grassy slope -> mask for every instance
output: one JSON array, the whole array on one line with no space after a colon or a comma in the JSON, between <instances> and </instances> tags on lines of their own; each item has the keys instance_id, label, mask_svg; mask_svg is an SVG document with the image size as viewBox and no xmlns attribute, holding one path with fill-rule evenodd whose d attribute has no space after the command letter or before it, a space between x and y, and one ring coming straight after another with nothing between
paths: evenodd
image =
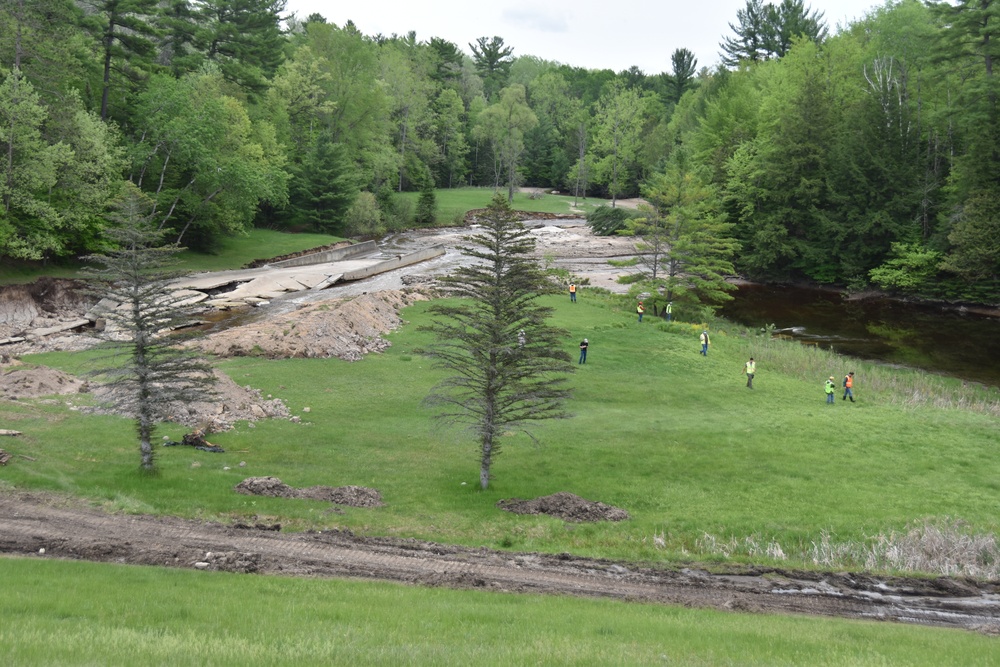
<instances>
[{"instance_id":1,"label":"grassy slope","mask_svg":"<svg viewBox=\"0 0 1000 667\"><path fill-rule=\"evenodd\" d=\"M297 579L80 563L0 558L4 589L0 599L0 651L5 665L436 665L818 665L995 665L997 639L964 632L883 623L742 614L584 599L420 588L384 583Z\"/></svg>"},{"instance_id":2,"label":"grassy slope","mask_svg":"<svg viewBox=\"0 0 1000 667\"><path fill-rule=\"evenodd\" d=\"M858 403L824 404L822 379L845 372L846 359L807 380L771 370L801 347L717 334L709 357L698 355L697 326L676 323L669 327L649 318L641 326L611 303L584 294L574 307L564 297L545 297L556 309L555 323L571 332L564 345L571 354L584 335L590 339L589 360L573 377L572 419L536 426L540 447L521 434L510 434L494 467L495 478L488 492L478 490L475 445L464 432L440 428L420 402L440 375L416 351L430 341L415 326L427 320L425 303L404 311L411 324L391 336L391 349L360 361L231 359L221 365L234 379L284 399L295 413L310 406L302 425L278 420L211 436L228 451L222 455L177 448L159 450L162 475L154 480L139 477L131 423L112 417L84 416L59 403L0 404L0 422L26 433L4 447L36 458L3 469L8 484L59 490L108 501L112 507L206 517L259 514L302 528L342 525L358 531L469 544L655 560L702 556L704 535L767 543L775 539L789 555L803 554L826 533L836 541L856 541L930 517L962 519L979 532L997 531L996 501L1000 464L994 455L999 426L993 417L966 411L898 405L866 387L866 367L856 364ZM328 514L322 503L246 497L231 492L241 478L271 474L294 486L355 484L379 488L388 505L380 510L350 509L342 516ZM565 491L627 509L633 519L619 524L571 525L546 517L522 517L495 510L497 499L534 497ZM79 371L81 355L53 354L33 357L38 362ZM756 390L746 390L740 368L748 353L759 358ZM161 432L179 441L183 429L167 426ZM653 535L664 535L667 550L654 547Z\"/></svg>"}]
</instances>

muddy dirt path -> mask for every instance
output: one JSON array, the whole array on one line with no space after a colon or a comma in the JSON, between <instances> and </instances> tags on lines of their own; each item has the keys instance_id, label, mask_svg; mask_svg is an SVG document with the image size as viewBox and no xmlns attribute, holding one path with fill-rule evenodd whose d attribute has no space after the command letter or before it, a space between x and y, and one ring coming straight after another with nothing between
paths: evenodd
<instances>
[{"instance_id":1,"label":"muddy dirt path","mask_svg":"<svg viewBox=\"0 0 1000 667\"><path fill-rule=\"evenodd\" d=\"M165 517L109 514L75 505L40 493L0 493L0 553L27 556L296 576L347 577L504 592L569 595L762 613L791 613L947 626L1000 635L1000 585L944 578L927 580L877 577L840 573L809 573L756 568L714 573L694 568L671 569L562 555L505 552L459 547L410 540L360 537L347 532L283 533L266 526L231 526Z\"/></svg>"}]
</instances>

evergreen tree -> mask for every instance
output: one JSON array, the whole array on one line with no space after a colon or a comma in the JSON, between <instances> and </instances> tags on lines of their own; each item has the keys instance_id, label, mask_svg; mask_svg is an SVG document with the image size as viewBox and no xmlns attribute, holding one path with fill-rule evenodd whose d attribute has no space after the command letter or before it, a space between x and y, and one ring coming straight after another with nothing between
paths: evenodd
<instances>
[{"instance_id":1,"label":"evergreen tree","mask_svg":"<svg viewBox=\"0 0 1000 667\"><path fill-rule=\"evenodd\" d=\"M735 287L726 280L735 273L732 260L740 244L732 237L732 225L728 223L719 198L713 187L692 168L685 151L679 150L673 154L665 172L656 174L643 189L643 195L650 204L645 210L646 217L626 221L626 233L639 238L638 248L646 268L643 282L636 288L660 294L660 302L672 302L711 309L732 298L728 293Z\"/></svg>"},{"instance_id":2,"label":"evergreen tree","mask_svg":"<svg viewBox=\"0 0 1000 667\"><path fill-rule=\"evenodd\" d=\"M149 211L150 203L134 188L124 200L106 232L113 249L84 258L100 267L88 272L94 282L93 292L109 307L96 307L102 316L125 337L115 344L115 350L124 350L126 358L122 364L119 355L108 357L113 364L98 373L110 378L111 399L117 407L133 417L139 442L141 471L149 473L155 472L153 437L157 422L167 420L178 402L204 400L214 379L209 368L194 351L179 346L176 340L162 335L185 316L184 301L189 297L171 291L170 282L176 275L168 271L173 255L180 249L176 246L161 246L163 231L157 231Z\"/></svg>"},{"instance_id":3,"label":"evergreen tree","mask_svg":"<svg viewBox=\"0 0 1000 667\"><path fill-rule=\"evenodd\" d=\"M342 229L346 215L359 191L353 166L348 159L346 149L342 144L334 143L328 134L322 134L316 144L314 149L304 161L295 182L290 204L293 222L307 225L312 229L319 232L334 233Z\"/></svg>"},{"instance_id":4,"label":"evergreen tree","mask_svg":"<svg viewBox=\"0 0 1000 667\"><path fill-rule=\"evenodd\" d=\"M433 178L426 168L420 179L420 186L414 221L419 224L434 224L436 217L436 198Z\"/></svg>"},{"instance_id":5,"label":"evergreen tree","mask_svg":"<svg viewBox=\"0 0 1000 667\"><path fill-rule=\"evenodd\" d=\"M155 48L155 39L157 32L154 21L159 11L159 0L81 0L80 4L88 10L85 24L101 47L103 75L100 113L102 120L108 119L111 92L114 85L113 75L120 74L134 87L151 72ZM123 90L118 93L124 97L129 91Z\"/></svg>"},{"instance_id":6,"label":"evergreen tree","mask_svg":"<svg viewBox=\"0 0 1000 667\"><path fill-rule=\"evenodd\" d=\"M475 261L442 280L457 299L439 302L430 307L437 319L427 328L436 338L428 353L449 376L434 389L427 401L442 408L440 416L449 422L466 424L477 437L481 489L488 488L493 460L499 454L502 436L513 429L523 429L527 422L569 416L561 406L570 393L566 386L567 374L573 370L568 353L561 349L566 333L545 324L553 309L537 305L536 299L546 288L546 280L531 257L535 242L501 195L497 194L480 220L483 230L467 239L468 244L461 252ZM518 346L518 331L525 330L525 345Z\"/></svg>"},{"instance_id":7,"label":"evergreen tree","mask_svg":"<svg viewBox=\"0 0 1000 667\"><path fill-rule=\"evenodd\" d=\"M499 92L506 87L513 62L512 58L513 48L504 45L504 40L497 35L490 38L484 36L477 39L476 43L469 43L473 55L476 71L483 80L483 91L487 101L492 101Z\"/></svg>"},{"instance_id":8,"label":"evergreen tree","mask_svg":"<svg viewBox=\"0 0 1000 667\"><path fill-rule=\"evenodd\" d=\"M697 59L691 51L685 48L681 48L674 51L671 57L672 72L670 78L671 100L675 105L679 103L682 96L695 85L695 77L697 66Z\"/></svg>"}]
</instances>

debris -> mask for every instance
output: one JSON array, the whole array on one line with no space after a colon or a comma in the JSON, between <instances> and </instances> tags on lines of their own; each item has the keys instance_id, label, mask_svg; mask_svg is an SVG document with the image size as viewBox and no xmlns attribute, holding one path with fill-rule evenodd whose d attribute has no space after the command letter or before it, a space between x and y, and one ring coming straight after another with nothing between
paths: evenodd
<instances>
[{"instance_id":1,"label":"debris","mask_svg":"<svg viewBox=\"0 0 1000 667\"><path fill-rule=\"evenodd\" d=\"M171 441L164 442L164 446L175 446L182 445L191 446L198 450L216 453L224 453L225 451L222 447L212 444L205 439L205 433L204 429L197 429L192 432L184 435L181 442Z\"/></svg>"},{"instance_id":2,"label":"debris","mask_svg":"<svg viewBox=\"0 0 1000 667\"><path fill-rule=\"evenodd\" d=\"M0 465L6 466L12 457L9 453L2 449L0 449Z\"/></svg>"},{"instance_id":3,"label":"debris","mask_svg":"<svg viewBox=\"0 0 1000 667\"><path fill-rule=\"evenodd\" d=\"M14 430L0 429L0 436L18 436L22 435L22 432Z\"/></svg>"}]
</instances>

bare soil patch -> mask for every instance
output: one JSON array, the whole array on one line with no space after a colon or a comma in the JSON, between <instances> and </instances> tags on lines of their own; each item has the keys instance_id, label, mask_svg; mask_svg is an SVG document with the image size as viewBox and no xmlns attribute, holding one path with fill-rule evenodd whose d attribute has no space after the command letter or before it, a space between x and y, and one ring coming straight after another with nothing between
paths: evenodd
<instances>
[{"instance_id":1,"label":"bare soil patch","mask_svg":"<svg viewBox=\"0 0 1000 667\"><path fill-rule=\"evenodd\" d=\"M574 522L622 521L631 518L627 511L600 502L588 501L574 494L566 492L559 492L554 494L530 500L524 500L515 498L500 500L496 505L499 509L518 514L543 514Z\"/></svg>"},{"instance_id":2,"label":"bare soil patch","mask_svg":"<svg viewBox=\"0 0 1000 667\"><path fill-rule=\"evenodd\" d=\"M381 495L377 490L366 487L354 486L331 487L327 486L314 486L302 488L292 487L284 483L278 478L271 476L247 478L234 487L237 492L247 495L252 495L287 498L298 498L328 501L335 504L361 508L374 507L380 507L384 505Z\"/></svg>"},{"instance_id":3,"label":"bare soil patch","mask_svg":"<svg viewBox=\"0 0 1000 667\"><path fill-rule=\"evenodd\" d=\"M381 335L399 328L403 322L399 314L399 309L415 301L427 298L417 291L387 290L344 299L324 301L307 305L292 312L266 320L217 332L191 343L195 347L220 357L243 356L259 356L269 358L325 358L334 357L350 361L360 360L366 353L382 351L390 345Z\"/></svg>"},{"instance_id":4,"label":"bare soil patch","mask_svg":"<svg viewBox=\"0 0 1000 667\"><path fill-rule=\"evenodd\" d=\"M214 372L216 380L212 395L203 400L185 403L176 402L168 405L164 411L171 421L193 428L201 428L207 433L219 432L229 430L239 421L253 422L270 418L291 419L291 412L281 399L264 397L261 391L249 386L241 386L217 368ZM99 401L99 405L81 407L80 411L102 414L116 414L126 417L132 417L113 407L111 391L106 385L90 384L90 390Z\"/></svg>"},{"instance_id":5,"label":"bare soil patch","mask_svg":"<svg viewBox=\"0 0 1000 667\"><path fill-rule=\"evenodd\" d=\"M54 395L74 394L87 390L87 385L83 380L58 370L42 366L26 366L14 361L14 363L0 365L0 399L15 400Z\"/></svg>"},{"instance_id":6,"label":"bare soil patch","mask_svg":"<svg viewBox=\"0 0 1000 667\"><path fill-rule=\"evenodd\" d=\"M352 577L467 589L581 596L760 613L791 613L943 626L996 634L1000 625L1000 583L947 578L920 579L831 572L806 572L749 567L708 570L699 566L673 567L577 557L572 555L497 551L486 548L457 547L415 540L365 537L339 530L305 533L280 533L274 525L226 525L168 517L110 514L81 505L78 500L37 493L0 492L0 553L37 558L57 558L291 576Z\"/></svg>"}]
</instances>

